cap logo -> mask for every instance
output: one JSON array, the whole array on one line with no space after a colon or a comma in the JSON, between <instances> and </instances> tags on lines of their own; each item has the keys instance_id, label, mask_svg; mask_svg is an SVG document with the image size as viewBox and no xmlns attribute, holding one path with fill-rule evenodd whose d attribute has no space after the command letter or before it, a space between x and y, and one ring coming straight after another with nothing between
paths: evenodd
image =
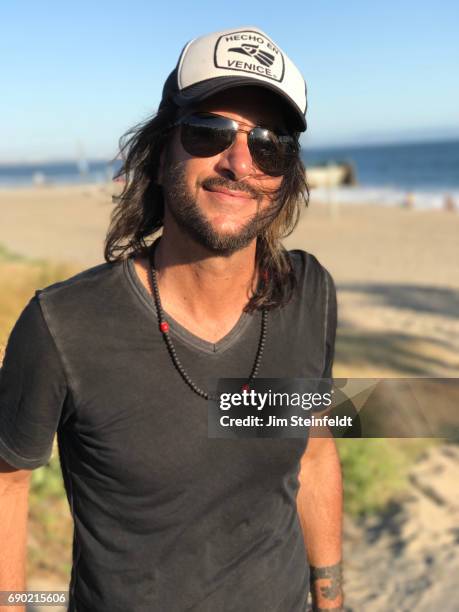
<instances>
[{"instance_id":1,"label":"cap logo","mask_svg":"<svg viewBox=\"0 0 459 612\"><path fill-rule=\"evenodd\" d=\"M215 46L214 61L216 67L232 71L244 72L265 77L279 82L283 80L284 74L284 59L282 53L269 38L256 31L245 30L227 33L219 37Z\"/></svg>"}]
</instances>

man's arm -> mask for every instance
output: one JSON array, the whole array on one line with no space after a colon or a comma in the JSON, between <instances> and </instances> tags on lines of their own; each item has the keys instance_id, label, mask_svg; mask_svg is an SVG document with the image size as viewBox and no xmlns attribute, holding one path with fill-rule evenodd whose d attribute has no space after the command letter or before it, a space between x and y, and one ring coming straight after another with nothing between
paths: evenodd
<instances>
[{"instance_id":1,"label":"man's arm","mask_svg":"<svg viewBox=\"0 0 459 612\"><path fill-rule=\"evenodd\" d=\"M307 448L302 458L299 477L300 485L297 500L297 508L302 529L310 566L311 580L311 590L314 612L325 610L342 611L343 601L341 568L342 552L342 480L340 462L335 442L332 436L326 437L310 437Z\"/></svg>"},{"instance_id":2,"label":"man's arm","mask_svg":"<svg viewBox=\"0 0 459 612\"><path fill-rule=\"evenodd\" d=\"M67 380L58 350L44 317L37 292L21 313L10 334L0 372L0 590L25 590L28 499L31 470L46 464L51 453L53 440L61 416L68 390ZM10 612L21 608L0 607L0 612Z\"/></svg>"},{"instance_id":3,"label":"man's arm","mask_svg":"<svg viewBox=\"0 0 459 612\"><path fill-rule=\"evenodd\" d=\"M31 472L27 470L19 470L11 466L0 458L0 591L24 591L26 584L26 555L27 533L28 499ZM7 612L23 610L23 607L0 606L0 612Z\"/></svg>"}]
</instances>

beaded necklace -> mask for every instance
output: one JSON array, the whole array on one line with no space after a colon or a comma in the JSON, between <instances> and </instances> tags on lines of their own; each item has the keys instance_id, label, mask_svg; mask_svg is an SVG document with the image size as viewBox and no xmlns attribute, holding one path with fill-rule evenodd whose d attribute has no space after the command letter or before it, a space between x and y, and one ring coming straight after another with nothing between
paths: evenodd
<instances>
[{"instance_id":1,"label":"beaded necklace","mask_svg":"<svg viewBox=\"0 0 459 612\"><path fill-rule=\"evenodd\" d=\"M200 388L191 378L181 363L172 340L170 333L170 326L166 319L161 303L157 279L157 275L154 263L154 252L158 241L156 241L149 254L148 280L150 285L150 289L153 295L159 323L159 328L164 340L173 364L181 376L185 383L189 386L191 390L206 400L215 400L218 398L211 395L206 391ZM242 389L249 390L249 384L258 374L266 341L267 331L267 311L263 308L262 313L260 334L258 346L253 366L247 382Z\"/></svg>"}]
</instances>

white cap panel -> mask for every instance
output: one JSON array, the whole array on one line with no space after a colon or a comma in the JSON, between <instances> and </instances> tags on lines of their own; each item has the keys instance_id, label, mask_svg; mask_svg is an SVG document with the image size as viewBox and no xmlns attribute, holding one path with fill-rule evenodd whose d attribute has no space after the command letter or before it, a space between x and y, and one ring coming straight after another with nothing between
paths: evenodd
<instances>
[{"instance_id":1,"label":"white cap panel","mask_svg":"<svg viewBox=\"0 0 459 612\"><path fill-rule=\"evenodd\" d=\"M303 114L306 110L306 89L304 80L298 69L283 51L262 31L254 27L244 27L212 33L195 39L188 44L183 51L177 69L178 86L180 90L209 79L227 76L242 76L268 83L270 87L278 90L293 101Z\"/></svg>"}]
</instances>

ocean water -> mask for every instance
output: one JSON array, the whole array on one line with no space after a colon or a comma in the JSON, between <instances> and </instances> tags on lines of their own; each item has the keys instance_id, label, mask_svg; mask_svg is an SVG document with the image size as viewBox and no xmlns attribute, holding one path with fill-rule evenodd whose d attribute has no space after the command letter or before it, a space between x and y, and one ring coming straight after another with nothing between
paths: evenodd
<instances>
[{"instance_id":1,"label":"ocean water","mask_svg":"<svg viewBox=\"0 0 459 612\"><path fill-rule=\"evenodd\" d=\"M0 187L24 187L43 184L55 184L102 183L112 179L114 174L116 164L106 161L99 160L86 162L76 161L50 162L18 164L20 163L0 164Z\"/></svg>"},{"instance_id":2,"label":"ocean water","mask_svg":"<svg viewBox=\"0 0 459 612\"><path fill-rule=\"evenodd\" d=\"M435 208L443 206L446 197L451 197L459 209L459 140L451 141L405 144L343 147L312 149L303 149L302 155L307 167L320 163L347 162L353 165L357 180L357 186L314 190L314 196L318 199L333 199L344 202L374 202L391 205L401 205L410 197L413 206ZM102 161L89 161L84 163L76 161L54 163L18 164L0 164L0 187L23 186L46 183L57 184L99 183L111 180L119 164Z\"/></svg>"},{"instance_id":3,"label":"ocean water","mask_svg":"<svg viewBox=\"0 0 459 612\"><path fill-rule=\"evenodd\" d=\"M321 188L313 191L315 199L332 199L339 202L354 203L365 202L392 205L404 205L408 200L413 208L443 208L446 198L451 199L459 210L459 141L427 142L426 143L344 147L303 150L303 157L306 167L320 163L343 162L351 163L356 173L357 185L350 187L345 186L331 189Z\"/></svg>"}]
</instances>

